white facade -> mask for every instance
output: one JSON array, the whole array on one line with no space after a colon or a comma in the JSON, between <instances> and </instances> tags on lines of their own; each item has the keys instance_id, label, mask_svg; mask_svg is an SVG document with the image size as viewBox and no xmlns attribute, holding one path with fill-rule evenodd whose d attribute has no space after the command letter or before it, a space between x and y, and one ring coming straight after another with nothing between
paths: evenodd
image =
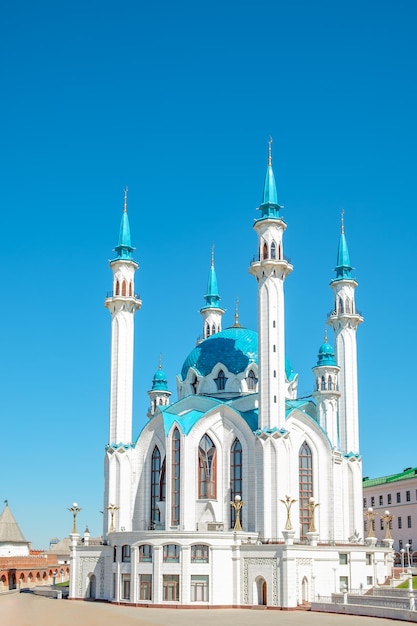
<instances>
[{"instance_id":1,"label":"white facade","mask_svg":"<svg viewBox=\"0 0 417 626\"><path fill-rule=\"evenodd\" d=\"M103 545L80 545L76 535L72 535L70 597L89 597L136 604L166 604L223 606L261 604L290 608L319 595L331 595L344 583L351 589L367 588L391 574L392 549L363 541L362 468L358 439L356 328L362 319L354 307L355 280L351 276L345 239L342 231L335 279L331 284L337 304L327 323L335 329L337 356L325 339L314 367L314 391L310 399L297 399L297 378L285 356L284 280L293 268L283 255L283 234L287 226L280 214L270 154L259 219L255 221L259 253L249 270L258 282L258 333L240 326L236 315L234 326L221 330L221 315L213 260L203 315L203 339L188 355L177 378L178 401L171 404L167 383L161 367L155 375L150 396L149 420L134 444L131 415L133 368L133 316L142 303L134 294L133 281L137 265L133 259L126 211L123 216L116 259L110 263L114 276L113 294L105 302L112 316L112 350L109 442L106 446ZM338 304L346 292L350 305L349 311Z\"/></svg>"}]
</instances>

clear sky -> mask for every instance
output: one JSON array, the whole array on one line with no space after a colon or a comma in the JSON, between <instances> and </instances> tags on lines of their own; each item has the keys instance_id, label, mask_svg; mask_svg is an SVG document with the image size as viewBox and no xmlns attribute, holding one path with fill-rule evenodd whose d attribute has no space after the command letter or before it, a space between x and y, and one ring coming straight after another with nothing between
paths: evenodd
<instances>
[{"instance_id":1,"label":"clear sky","mask_svg":"<svg viewBox=\"0 0 417 626\"><path fill-rule=\"evenodd\" d=\"M252 226L261 197L270 134L273 138L274 171L287 229L283 248L295 267L286 282L286 353L299 377L299 394L312 392L314 366L333 298L329 286L335 264L342 208L351 260L358 281L357 306L366 319L358 332L361 449L365 474L374 477L416 465L417 420L413 397L416 374L416 200L417 130L416 115L417 5L415 0L352 0L348 2L297 0L219 1L200 3L185 1L22 0L3 5L0 23L1 128L0 173L2 271L1 332L2 368L0 401L1 439L0 503L6 498L25 536L37 548L47 548L51 537L68 535L72 519L67 509L75 500L81 507L79 531L88 525L93 536L101 534L104 448L108 438L110 316L102 304L113 283L108 263L117 242L125 185L129 186L129 219L137 263L136 285L144 304L136 316L134 418L135 437L147 419L148 392L161 353L170 388L176 398L176 375L201 332L200 308L203 304L213 243L225 326L232 325L236 297L240 299L240 324L257 329L256 283L247 270L257 244Z\"/></svg>"}]
</instances>

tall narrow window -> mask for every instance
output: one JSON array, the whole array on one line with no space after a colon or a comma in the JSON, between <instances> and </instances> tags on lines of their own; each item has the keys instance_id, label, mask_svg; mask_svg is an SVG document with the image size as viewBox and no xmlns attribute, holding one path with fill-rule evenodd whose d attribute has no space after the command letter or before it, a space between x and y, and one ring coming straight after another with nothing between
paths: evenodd
<instances>
[{"instance_id":1,"label":"tall narrow window","mask_svg":"<svg viewBox=\"0 0 417 626\"><path fill-rule=\"evenodd\" d=\"M311 450L306 442L304 442L299 451L299 496L300 518L301 537L305 538L309 527L309 501L313 494L312 475L312 459Z\"/></svg>"},{"instance_id":2,"label":"tall narrow window","mask_svg":"<svg viewBox=\"0 0 417 626\"><path fill-rule=\"evenodd\" d=\"M161 463L161 455L157 446L155 446L152 456L151 465L151 503L150 527L154 528L156 524L160 522L160 512L157 504L160 499L160 485Z\"/></svg>"},{"instance_id":3,"label":"tall narrow window","mask_svg":"<svg viewBox=\"0 0 417 626\"><path fill-rule=\"evenodd\" d=\"M206 336L209 337L210 335L210 326L208 322L206 325Z\"/></svg>"},{"instance_id":4,"label":"tall narrow window","mask_svg":"<svg viewBox=\"0 0 417 626\"><path fill-rule=\"evenodd\" d=\"M162 464L160 475L159 488L159 500L163 503L166 499L166 466L165 457Z\"/></svg>"},{"instance_id":5,"label":"tall narrow window","mask_svg":"<svg viewBox=\"0 0 417 626\"><path fill-rule=\"evenodd\" d=\"M126 296L126 282L127 281L123 280L122 285L122 296Z\"/></svg>"},{"instance_id":6,"label":"tall narrow window","mask_svg":"<svg viewBox=\"0 0 417 626\"><path fill-rule=\"evenodd\" d=\"M236 495L242 496L242 447L240 441L236 438L231 448L230 457L230 472L231 496L230 500L233 501ZM230 527L233 528L236 520L236 512L234 508L230 507L231 516L230 521Z\"/></svg>"},{"instance_id":7,"label":"tall narrow window","mask_svg":"<svg viewBox=\"0 0 417 626\"><path fill-rule=\"evenodd\" d=\"M216 379L215 380L217 387L218 390L221 391L225 389L227 378L226 378L223 370L220 370Z\"/></svg>"},{"instance_id":8,"label":"tall narrow window","mask_svg":"<svg viewBox=\"0 0 417 626\"><path fill-rule=\"evenodd\" d=\"M250 370L248 374L247 381L248 390L252 391L256 390L257 379L253 370Z\"/></svg>"},{"instance_id":9,"label":"tall narrow window","mask_svg":"<svg viewBox=\"0 0 417 626\"><path fill-rule=\"evenodd\" d=\"M199 461L199 498L204 499L211 499L216 498L216 449L212 441L206 433L200 441L198 453Z\"/></svg>"},{"instance_id":10,"label":"tall narrow window","mask_svg":"<svg viewBox=\"0 0 417 626\"><path fill-rule=\"evenodd\" d=\"M216 334L216 328L214 324L212 326L212 335Z\"/></svg>"},{"instance_id":11,"label":"tall narrow window","mask_svg":"<svg viewBox=\"0 0 417 626\"><path fill-rule=\"evenodd\" d=\"M115 290L115 294L116 296L119 295L120 288L118 279L116 282Z\"/></svg>"},{"instance_id":12,"label":"tall narrow window","mask_svg":"<svg viewBox=\"0 0 417 626\"><path fill-rule=\"evenodd\" d=\"M132 282L130 282L129 285L129 296L132 296L133 295L133 291Z\"/></svg>"},{"instance_id":13,"label":"tall narrow window","mask_svg":"<svg viewBox=\"0 0 417 626\"><path fill-rule=\"evenodd\" d=\"M268 248L266 243L264 243L263 248L263 259L267 259L268 257Z\"/></svg>"},{"instance_id":14,"label":"tall narrow window","mask_svg":"<svg viewBox=\"0 0 417 626\"><path fill-rule=\"evenodd\" d=\"M271 245L271 259L276 259L276 246L275 242L272 242Z\"/></svg>"},{"instance_id":15,"label":"tall narrow window","mask_svg":"<svg viewBox=\"0 0 417 626\"><path fill-rule=\"evenodd\" d=\"M176 428L173 433L172 440L172 464L171 469L172 473L171 488L171 524L174 526L178 526L180 522L180 434L178 429Z\"/></svg>"}]
</instances>

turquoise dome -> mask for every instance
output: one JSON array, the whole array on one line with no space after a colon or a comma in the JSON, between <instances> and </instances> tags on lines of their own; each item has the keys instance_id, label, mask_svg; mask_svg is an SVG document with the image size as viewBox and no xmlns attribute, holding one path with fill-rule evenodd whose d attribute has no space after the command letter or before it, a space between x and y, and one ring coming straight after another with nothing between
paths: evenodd
<instances>
[{"instance_id":1,"label":"turquoise dome","mask_svg":"<svg viewBox=\"0 0 417 626\"><path fill-rule=\"evenodd\" d=\"M166 375L165 374L162 369L158 369L156 373L154 375L152 382L152 390L161 390L166 391L168 390L167 379Z\"/></svg>"},{"instance_id":2,"label":"turquoise dome","mask_svg":"<svg viewBox=\"0 0 417 626\"><path fill-rule=\"evenodd\" d=\"M194 368L201 376L205 376L211 373L214 367L217 363L221 363L226 366L229 371L234 374L238 374L244 371L252 363L258 364L258 336L257 332L238 326L233 326L209 337L195 347L186 359L181 370L181 374L182 380L185 380L190 367ZM287 359L285 365L287 378L290 382L294 377L294 373Z\"/></svg>"},{"instance_id":3,"label":"turquoise dome","mask_svg":"<svg viewBox=\"0 0 417 626\"><path fill-rule=\"evenodd\" d=\"M332 346L326 341L320 346L318 357L317 365L331 365L336 366L335 354Z\"/></svg>"}]
</instances>

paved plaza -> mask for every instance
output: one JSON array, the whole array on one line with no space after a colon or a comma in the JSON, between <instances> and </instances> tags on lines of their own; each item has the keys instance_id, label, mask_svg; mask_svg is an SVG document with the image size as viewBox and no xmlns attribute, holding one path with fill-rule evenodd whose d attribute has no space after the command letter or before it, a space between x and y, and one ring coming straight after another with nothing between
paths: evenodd
<instances>
[{"instance_id":1,"label":"paved plaza","mask_svg":"<svg viewBox=\"0 0 417 626\"><path fill-rule=\"evenodd\" d=\"M230 626L234 624L242 626L392 626L395 622L385 619L295 611L275 611L248 609L224 609L204 610L139 608L135 607L115 606L111 604L51 599L26 593L22 594L15 593L0 595L0 626L197 626L213 626Z\"/></svg>"}]
</instances>

